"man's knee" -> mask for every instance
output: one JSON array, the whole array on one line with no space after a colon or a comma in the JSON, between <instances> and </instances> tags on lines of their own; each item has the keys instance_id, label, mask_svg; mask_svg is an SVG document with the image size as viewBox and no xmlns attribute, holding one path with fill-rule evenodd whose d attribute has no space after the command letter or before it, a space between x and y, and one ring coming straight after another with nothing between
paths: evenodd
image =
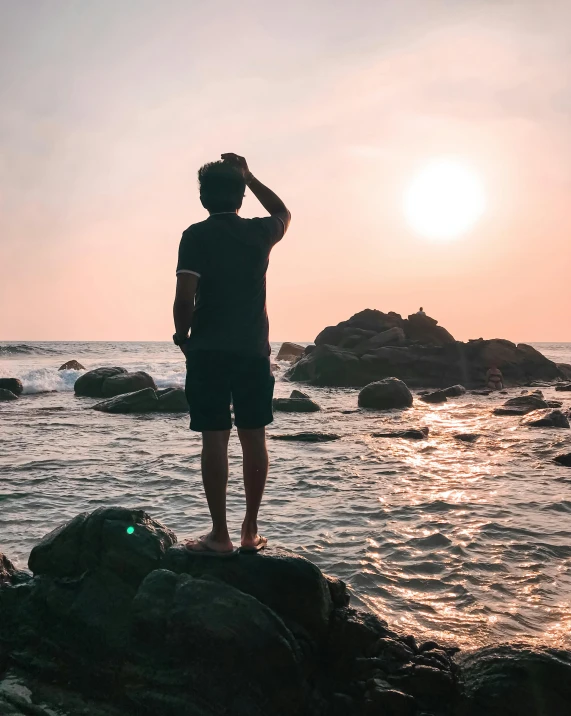
<instances>
[{"instance_id":1,"label":"man's knee","mask_svg":"<svg viewBox=\"0 0 571 716\"><path fill-rule=\"evenodd\" d=\"M258 446L265 445L265 428L248 429L238 428L238 432L239 438L243 446Z\"/></svg>"},{"instance_id":2,"label":"man's knee","mask_svg":"<svg viewBox=\"0 0 571 716\"><path fill-rule=\"evenodd\" d=\"M222 431L206 431L202 432L203 446L206 449L216 449L225 448L228 444L230 433L229 429Z\"/></svg>"}]
</instances>

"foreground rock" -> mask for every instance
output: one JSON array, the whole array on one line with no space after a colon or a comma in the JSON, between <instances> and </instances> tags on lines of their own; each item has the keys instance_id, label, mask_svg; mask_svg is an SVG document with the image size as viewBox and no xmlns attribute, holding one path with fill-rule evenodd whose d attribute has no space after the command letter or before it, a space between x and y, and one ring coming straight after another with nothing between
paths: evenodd
<instances>
[{"instance_id":1,"label":"foreground rock","mask_svg":"<svg viewBox=\"0 0 571 716\"><path fill-rule=\"evenodd\" d=\"M413 403L413 396L405 383L395 377L391 377L383 380L371 383L361 390L359 394L358 401L359 407L381 410L405 408L410 408Z\"/></svg>"},{"instance_id":2,"label":"foreground rock","mask_svg":"<svg viewBox=\"0 0 571 716\"><path fill-rule=\"evenodd\" d=\"M67 370L85 370L84 366L76 360L72 358L72 360L66 362L59 367L58 371Z\"/></svg>"},{"instance_id":3,"label":"foreground rock","mask_svg":"<svg viewBox=\"0 0 571 716\"><path fill-rule=\"evenodd\" d=\"M0 378L0 389L6 390L12 393L17 396L21 395L23 391L23 384L19 379L15 378Z\"/></svg>"},{"instance_id":4,"label":"foreground rock","mask_svg":"<svg viewBox=\"0 0 571 716\"><path fill-rule=\"evenodd\" d=\"M464 343L457 341L433 319L414 314L406 319L393 312L386 314L378 311L367 309L338 324L324 329L315 339L316 347L304 355L286 374L289 379L321 386L360 387L388 377L397 377L413 388L429 387L442 388L456 384L472 388L485 387L487 369L496 365L502 372L506 385L527 385L534 380L555 381L564 377L564 373L555 364L529 345L512 343L501 339L484 340L480 339Z\"/></svg>"},{"instance_id":5,"label":"foreground rock","mask_svg":"<svg viewBox=\"0 0 571 716\"><path fill-rule=\"evenodd\" d=\"M565 454L559 455L554 458L554 461L559 464L567 467L571 467L571 453L567 453Z\"/></svg>"},{"instance_id":6,"label":"foreground rock","mask_svg":"<svg viewBox=\"0 0 571 716\"><path fill-rule=\"evenodd\" d=\"M0 402L4 402L18 400L18 396L10 391L6 389L2 388L0 388Z\"/></svg>"},{"instance_id":7,"label":"foreground rock","mask_svg":"<svg viewBox=\"0 0 571 716\"><path fill-rule=\"evenodd\" d=\"M276 360L285 360L289 361L297 359L303 355L305 350L303 346L296 344L288 342L284 342L280 348L276 357Z\"/></svg>"},{"instance_id":8,"label":"foreground rock","mask_svg":"<svg viewBox=\"0 0 571 716\"><path fill-rule=\"evenodd\" d=\"M530 427L553 428L570 428L570 424L567 415L560 410L556 409L549 409L545 410L537 410L530 413L522 419L522 425Z\"/></svg>"},{"instance_id":9,"label":"foreground rock","mask_svg":"<svg viewBox=\"0 0 571 716\"><path fill-rule=\"evenodd\" d=\"M13 700L11 691L0 689L0 707L8 714L89 713L115 716L116 706L124 716L378 716L548 716L568 715L571 663L569 652L498 646L451 658L458 650L431 641L418 644L412 636L402 637L377 616L350 608L346 587L340 580L327 577L311 562L285 550L270 549L257 555L238 554L225 559L197 556L178 544L173 532L140 510L102 508L90 514L81 514L46 537L32 552L28 563L35 576L14 585L13 569L7 560L0 560L7 578L0 582L0 657L47 684L39 706ZM95 686L100 698L93 712L80 697L63 690L71 684L85 691ZM64 712L67 703L76 705Z\"/></svg>"},{"instance_id":10,"label":"foreground rock","mask_svg":"<svg viewBox=\"0 0 571 716\"><path fill-rule=\"evenodd\" d=\"M158 412L188 412L189 409L184 390L179 388L169 388L156 391L149 387L130 393L122 394L96 404L92 409L104 412L118 414L124 414Z\"/></svg>"},{"instance_id":11,"label":"foreground rock","mask_svg":"<svg viewBox=\"0 0 571 716\"><path fill-rule=\"evenodd\" d=\"M321 410L320 406L316 403L306 394L296 390L293 390L289 398L273 398L273 410L277 412L316 412Z\"/></svg>"}]
</instances>

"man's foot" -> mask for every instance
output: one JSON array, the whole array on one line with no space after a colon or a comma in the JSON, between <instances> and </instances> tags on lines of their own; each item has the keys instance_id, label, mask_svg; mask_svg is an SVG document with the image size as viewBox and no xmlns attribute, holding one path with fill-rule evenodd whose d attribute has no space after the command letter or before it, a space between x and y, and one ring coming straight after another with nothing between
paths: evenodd
<instances>
[{"instance_id":1,"label":"man's foot","mask_svg":"<svg viewBox=\"0 0 571 716\"><path fill-rule=\"evenodd\" d=\"M196 540L186 540L184 544L189 551L195 554L223 557L234 555L236 551L230 539L219 541L214 539L212 533L202 536Z\"/></svg>"},{"instance_id":2,"label":"man's foot","mask_svg":"<svg viewBox=\"0 0 571 716\"><path fill-rule=\"evenodd\" d=\"M268 542L267 538L257 534L252 537L242 537L240 552L257 552L265 548Z\"/></svg>"}]
</instances>

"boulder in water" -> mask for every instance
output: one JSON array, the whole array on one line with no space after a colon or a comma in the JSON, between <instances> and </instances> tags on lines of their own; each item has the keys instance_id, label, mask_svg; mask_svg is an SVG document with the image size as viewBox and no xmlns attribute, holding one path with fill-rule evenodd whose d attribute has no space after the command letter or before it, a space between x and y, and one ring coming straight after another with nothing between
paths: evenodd
<instances>
[{"instance_id":1,"label":"boulder in water","mask_svg":"<svg viewBox=\"0 0 571 716\"><path fill-rule=\"evenodd\" d=\"M571 381L571 364L562 363L558 363L556 364L562 376L565 380Z\"/></svg>"},{"instance_id":2,"label":"boulder in water","mask_svg":"<svg viewBox=\"0 0 571 716\"><path fill-rule=\"evenodd\" d=\"M124 394L136 392L146 388L151 388L156 391L156 386L152 377L147 373L143 371L127 372L111 376L105 379L101 387L101 391L102 397L113 397Z\"/></svg>"},{"instance_id":3,"label":"boulder in water","mask_svg":"<svg viewBox=\"0 0 571 716\"><path fill-rule=\"evenodd\" d=\"M567 383L565 384L561 384L556 386L555 390L561 392L566 391L571 391L571 383Z\"/></svg>"},{"instance_id":4,"label":"boulder in water","mask_svg":"<svg viewBox=\"0 0 571 716\"><path fill-rule=\"evenodd\" d=\"M2 388L0 388L0 402L6 402L16 400L18 400L18 396L9 390Z\"/></svg>"},{"instance_id":5,"label":"boulder in water","mask_svg":"<svg viewBox=\"0 0 571 716\"><path fill-rule=\"evenodd\" d=\"M271 434L270 437L277 440L306 442L313 443L328 442L340 439L341 436L337 434L313 432L298 432L300 433L286 434Z\"/></svg>"},{"instance_id":6,"label":"boulder in water","mask_svg":"<svg viewBox=\"0 0 571 716\"><path fill-rule=\"evenodd\" d=\"M8 391L19 397L23 391L23 384L19 379L15 378L0 378L0 388Z\"/></svg>"},{"instance_id":7,"label":"boulder in water","mask_svg":"<svg viewBox=\"0 0 571 716\"><path fill-rule=\"evenodd\" d=\"M398 431L399 430L392 431L371 433L372 437L377 438L398 438L420 440L427 438L429 433L429 427L423 427L418 429L410 429Z\"/></svg>"},{"instance_id":8,"label":"boulder in water","mask_svg":"<svg viewBox=\"0 0 571 716\"><path fill-rule=\"evenodd\" d=\"M437 390L425 394L420 397L420 400L426 403L430 403L435 404L447 402L447 396L445 390Z\"/></svg>"},{"instance_id":9,"label":"boulder in water","mask_svg":"<svg viewBox=\"0 0 571 716\"><path fill-rule=\"evenodd\" d=\"M393 377L371 383L363 388L359 393L358 402L359 407L381 410L404 408L410 408L413 403L413 397L407 385L402 381Z\"/></svg>"},{"instance_id":10,"label":"boulder in water","mask_svg":"<svg viewBox=\"0 0 571 716\"><path fill-rule=\"evenodd\" d=\"M459 433L461 434L456 434L452 437L462 442L473 443L477 441L482 435L471 433Z\"/></svg>"},{"instance_id":11,"label":"boulder in water","mask_svg":"<svg viewBox=\"0 0 571 716\"><path fill-rule=\"evenodd\" d=\"M156 392L150 387L135 392L119 395L115 397L107 399L92 406L94 410L109 413L124 414L153 412L159 410L159 402Z\"/></svg>"},{"instance_id":12,"label":"boulder in water","mask_svg":"<svg viewBox=\"0 0 571 716\"><path fill-rule=\"evenodd\" d=\"M319 405L309 398L288 398L273 398L273 410L277 412L316 412L322 409Z\"/></svg>"},{"instance_id":13,"label":"boulder in water","mask_svg":"<svg viewBox=\"0 0 571 716\"><path fill-rule=\"evenodd\" d=\"M463 395L467 392L465 387L458 384L444 389L443 392L447 398L458 397Z\"/></svg>"},{"instance_id":14,"label":"boulder in water","mask_svg":"<svg viewBox=\"0 0 571 716\"><path fill-rule=\"evenodd\" d=\"M522 424L531 427L554 428L570 428L569 420L567 416L563 411L556 409L547 409L543 410L537 410L530 413L523 418Z\"/></svg>"},{"instance_id":15,"label":"boulder in water","mask_svg":"<svg viewBox=\"0 0 571 716\"><path fill-rule=\"evenodd\" d=\"M284 342L280 348L276 357L277 360L285 360L290 361L295 360L302 356L304 352L304 347L298 344L288 342Z\"/></svg>"},{"instance_id":16,"label":"boulder in water","mask_svg":"<svg viewBox=\"0 0 571 716\"><path fill-rule=\"evenodd\" d=\"M559 464L567 467L571 467L571 453L565 453L567 454L562 454L555 457L554 461Z\"/></svg>"},{"instance_id":17,"label":"boulder in water","mask_svg":"<svg viewBox=\"0 0 571 716\"><path fill-rule=\"evenodd\" d=\"M121 374L126 374L127 372L123 367L103 367L86 372L75 381L74 387L74 391L77 396L88 397L103 397L102 388L103 384L107 378Z\"/></svg>"},{"instance_id":18,"label":"boulder in water","mask_svg":"<svg viewBox=\"0 0 571 716\"><path fill-rule=\"evenodd\" d=\"M12 563L4 554L0 552L0 585L11 583L12 578L16 571L15 567Z\"/></svg>"},{"instance_id":19,"label":"boulder in water","mask_svg":"<svg viewBox=\"0 0 571 716\"><path fill-rule=\"evenodd\" d=\"M85 370L84 366L76 360L73 359L66 362L59 367L58 371L67 370Z\"/></svg>"},{"instance_id":20,"label":"boulder in water","mask_svg":"<svg viewBox=\"0 0 571 716\"><path fill-rule=\"evenodd\" d=\"M528 412L535 410L544 409L548 407L548 406L540 391L517 396L508 400L504 404L505 407L521 407L526 408Z\"/></svg>"},{"instance_id":21,"label":"boulder in water","mask_svg":"<svg viewBox=\"0 0 571 716\"><path fill-rule=\"evenodd\" d=\"M290 398L291 399L295 399L310 400L311 398L308 394L302 391L295 389L291 391Z\"/></svg>"},{"instance_id":22,"label":"boulder in water","mask_svg":"<svg viewBox=\"0 0 571 716\"><path fill-rule=\"evenodd\" d=\"M189 408L184 389L175 387L155 391L158 399L158 405L157 409L162 412L189 412Z\"/></svg>"}]
</instances>

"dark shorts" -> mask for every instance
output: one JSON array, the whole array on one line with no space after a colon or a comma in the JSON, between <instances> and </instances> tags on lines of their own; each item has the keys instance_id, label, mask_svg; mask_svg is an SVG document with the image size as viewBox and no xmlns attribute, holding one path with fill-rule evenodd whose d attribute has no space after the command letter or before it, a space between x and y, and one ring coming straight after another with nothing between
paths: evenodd
<instances>
[{"instance_id":1,"label":"dark shorts","mask_svg":"<svg viewBox=\"0 0 571 716\"><path fill-rule=\"evenodd\" d=\"M190 429L201 432L228 430L232 428L231 403L234 407L236 428L249 429L262 428L272 422L273 418L272 404L274 383L269 357L254 356L222 351L195 350L187 354L187 373L185 390L190 410Z\"/></svg>"}]
</instances>

